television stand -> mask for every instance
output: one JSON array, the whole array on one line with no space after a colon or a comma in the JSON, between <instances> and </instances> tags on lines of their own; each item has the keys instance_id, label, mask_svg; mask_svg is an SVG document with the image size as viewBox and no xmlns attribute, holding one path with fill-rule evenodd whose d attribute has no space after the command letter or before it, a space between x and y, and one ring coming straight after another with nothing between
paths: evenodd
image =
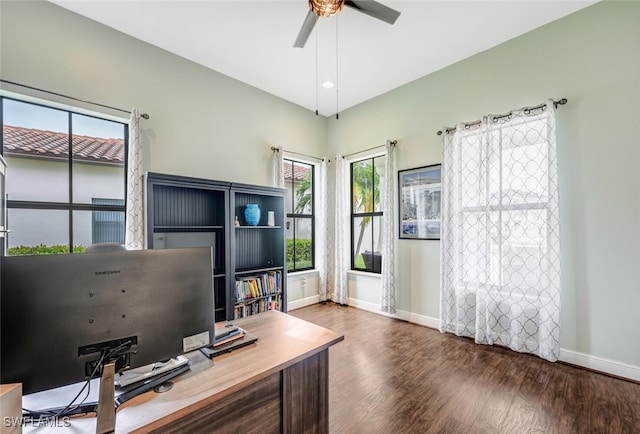
<instances>
[{"instance_id":1,"label":"television stand","mask_svg":"<svg viewBox=\"0 0 640 434\"><path fill-rule=\"evenodd\" d=\"M116 417L115 410L115 386L114 382L115 370L115 362L111 362L104 365L103 368L100 382L99 399L97 409L97 413L96 434L107 434L115 432L115 421Z\"/></svg>"},{"instance_id":2,"label":"television stand","mask_svg":"<svg viewBox=\"0 0 640 434\"><path fill-rule=\"evenodd\" d=\"M170 390L173 385L169 380L189 369L188 359L182 355L164 362L159 362L128 371L117 375L119 379L120 386L130 386L127 391L115 398L115 361L104 365L100 381L99 398L97 406L97 413L96 434L107 434L115 432L116 408L121 404L132 397L151 389L159 393Z\"/></svg>"}]
</instances>

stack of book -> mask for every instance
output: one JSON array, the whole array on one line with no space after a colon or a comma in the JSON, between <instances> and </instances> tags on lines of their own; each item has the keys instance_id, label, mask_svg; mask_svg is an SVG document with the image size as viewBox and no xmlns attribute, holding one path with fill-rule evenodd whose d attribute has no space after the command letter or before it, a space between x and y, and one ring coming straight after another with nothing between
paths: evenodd
<instances>
[{"instance_id":1,"label":"stack of book","mask_svg":"<svg viewBox=\"0 0 640 434\"><path fill-rule=\"evenodd\" d=\"M235 340L243 338L246 332L242 329L229 323L215 323L215 332L214 341L212 346L215 347L226 344Z\"/></svg>"},{"instance_id":2,"label":"stack of book","mask_svg":"<svg viewBox=\"0 0 640 434\"><path fill-rule=\"evenodd\" d=\"M200 351L209 358L212 358L226 353L252 344L258 340L256 336L247 332L241 328L227 322L215 323L215 335L213 344L209 346L201 348Z\"/></svg>"}]
</instances>

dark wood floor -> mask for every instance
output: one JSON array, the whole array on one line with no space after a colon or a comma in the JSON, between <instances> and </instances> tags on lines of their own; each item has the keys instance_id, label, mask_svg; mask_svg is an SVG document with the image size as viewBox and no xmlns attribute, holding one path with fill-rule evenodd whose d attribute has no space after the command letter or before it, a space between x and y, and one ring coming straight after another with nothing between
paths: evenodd
<instances>
[{"instance_id":1,"label":"dark wood floor","mask_svg":"<svg viewBox=\"0 0 640 434\"><path fill-rule=\"evenodd\" d=\"M640 385L557 363L551 363L538 358L497 347L477 345L472 341L424 327L353 308L327 303L307 307L290 312L295 316L343 333L345 340L330 348L330 433L339 433L595 433L640 433Z\"/></svg>"}]
</instances>

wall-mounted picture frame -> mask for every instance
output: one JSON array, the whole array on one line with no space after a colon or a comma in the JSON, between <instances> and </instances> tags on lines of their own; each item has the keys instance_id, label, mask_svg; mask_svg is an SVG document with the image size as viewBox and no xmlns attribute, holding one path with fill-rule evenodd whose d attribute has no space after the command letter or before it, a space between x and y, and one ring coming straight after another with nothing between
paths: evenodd
<instances>
[{"instance_id":1,"label":"wall-mounted picture frame","mask_svg":"<svg viewBox=\"0 0 640 434\"><path fill-rule=\"evenodd\" d=\"M441 165L438 164L398 171L399 205L399 239L439 240L441 231Z\"/></svg>"}]
</instances>

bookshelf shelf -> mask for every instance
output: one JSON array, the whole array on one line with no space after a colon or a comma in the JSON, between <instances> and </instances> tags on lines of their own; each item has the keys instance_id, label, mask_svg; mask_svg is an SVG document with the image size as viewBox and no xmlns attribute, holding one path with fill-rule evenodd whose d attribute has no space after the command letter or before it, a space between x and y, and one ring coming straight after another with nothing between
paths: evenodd
<instances>
[{"instance_id":1,"label":"bookshelf shelf","mask_svg":"<svg viewBox=\"0 0 640 434\"><path fill-rule=\"evenodd\" d=\"M256 268L240 269L236 269L235 274L238 275L248 274L252 274L271 271L277 270L281 270L284 268L281 266L276 267L272 267L266 266L268 267Z\"/></svg>"},{"instance_id":2,"label":"bookshelf shelf","mask_svg":"<svg viewBox=\"0 0 640 434\"><path fill-rule=\"evenodd\" d=\"M282 227L280 226L236 226L235 229L264 229L282 229Z\"/></svg>"},{"instance_id":3,"label":"bookshelf shelf","mask_svg":"<svg viewBox=\"0 0 640 434\"><path fill-rule=\"evenodd\" d=\"M181 231L186 230L193 231L197 231L216 230L223 229L226 227L223 225L214 225L210 226L204 225L193 226L195 225L173 226L164 226L158 225L154 227L154 232L162 232Z\"/></svg>"},{"instance_id":4,"label":"bookshelf shelf","mask_svg":"<svg viewBox=\"0 0 640 434\"><path fill-rule=\"evenodd\" d=\"M283 294L280 290L279 292L272 294L242 300L236 303L239 305L244 304L250 304L261 299L265 299L270 297L279 296Z\"/></svg>"}]
</instances>

